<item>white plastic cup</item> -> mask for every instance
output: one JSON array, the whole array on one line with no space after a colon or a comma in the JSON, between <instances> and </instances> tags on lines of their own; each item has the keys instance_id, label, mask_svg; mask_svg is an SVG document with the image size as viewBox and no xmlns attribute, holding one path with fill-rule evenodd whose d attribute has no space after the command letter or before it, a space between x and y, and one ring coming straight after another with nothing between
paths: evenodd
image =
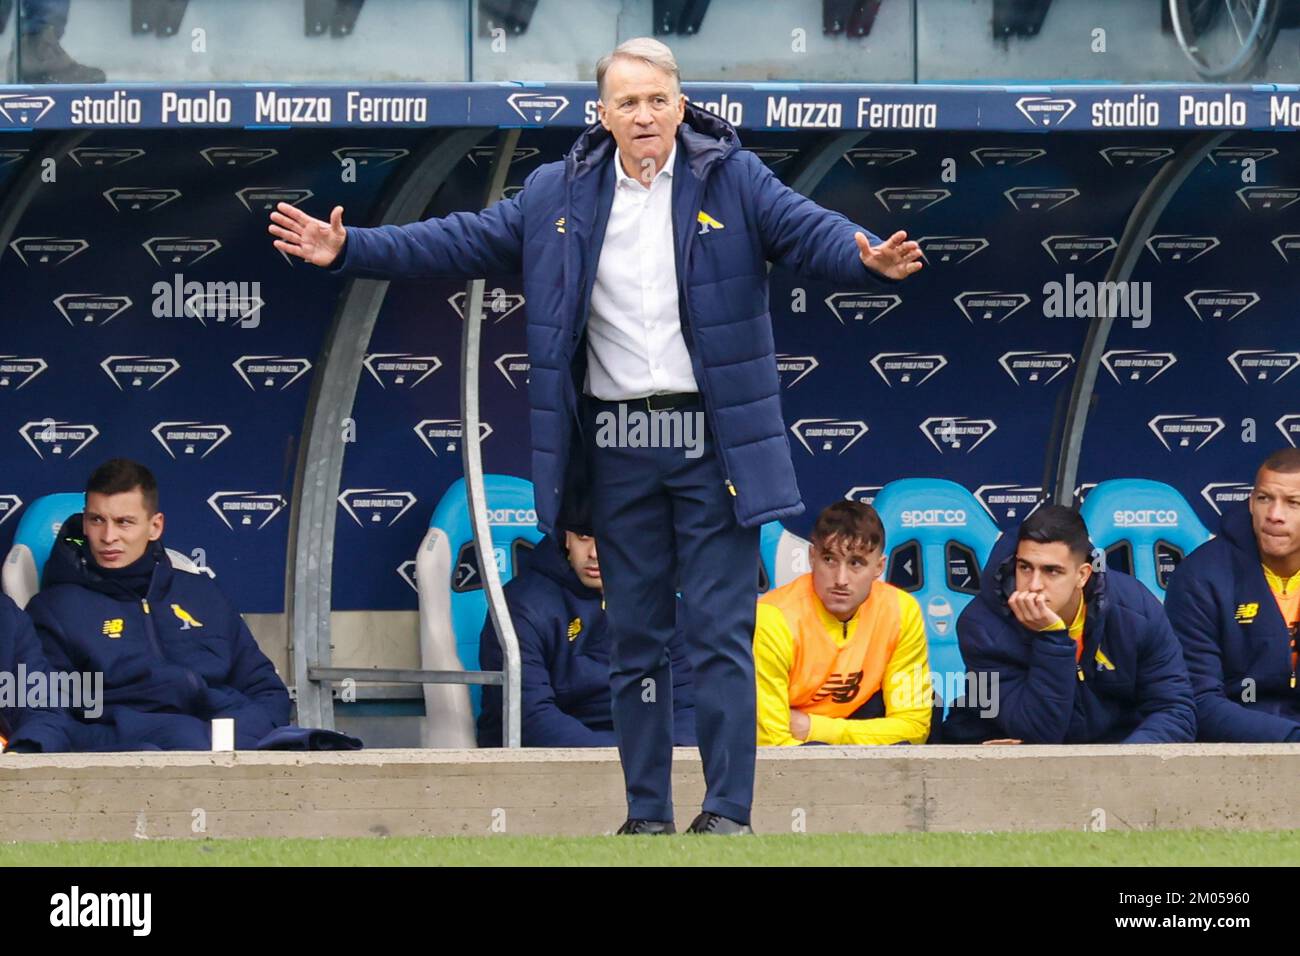
<instances>
[{"instance_id":1,"label":"white plastic cup","mask_svg":"<svg viewBox=\"0 0 1300 956\"><path fill-rule=\"evenodd\" d=\"M226 752L235 750L235 735L234 728L235 722L233 718L219 718L212 720L212 731L211 736L213 752Z\"/></svg>"}]
</instances>

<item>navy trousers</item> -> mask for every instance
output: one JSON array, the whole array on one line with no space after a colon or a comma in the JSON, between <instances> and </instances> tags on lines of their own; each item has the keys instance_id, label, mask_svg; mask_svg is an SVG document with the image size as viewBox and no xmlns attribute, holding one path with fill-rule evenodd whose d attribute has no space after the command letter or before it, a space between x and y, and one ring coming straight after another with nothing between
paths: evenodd
<instances>
[{"instance_id":1,"label":"navy trousers","mask_svg":"<svg viewBox=\"0 0 1300 956\"><path fill-rule=\"evenodd\" d=\"M672 682L667 649L679 613L684 615L684 629L693 670L697 733L707 787L703 809L743 823L750 822L756 750L756 695L752 650L758 579L758 529L739 526L711 433L702 428L700 454L685 448L600 446L597 415L617 412L617 404L588 400L584 424L592 478L592 522L604 586L605 608L611 635L611 685L614 725L625 779L629 818L672 821L671 770L673 728ZM702 407L681 411L704 419Z\"/></svg>"}]
</instances>

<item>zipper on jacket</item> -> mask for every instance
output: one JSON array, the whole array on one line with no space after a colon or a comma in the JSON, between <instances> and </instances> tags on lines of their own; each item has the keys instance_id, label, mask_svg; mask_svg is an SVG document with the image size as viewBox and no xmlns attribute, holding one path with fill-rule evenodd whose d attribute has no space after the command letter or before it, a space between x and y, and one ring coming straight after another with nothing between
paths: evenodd
<instances>
[{"instance_id":1,"label":"zipper on jacket","mask_svg":"<svg viewBox=\"0 0 1300 956\"><path fill-rule=\"evenodd\" d=\"M678 272L679 310L684 338L689 352L694 356L694 331L686 293L687 283L685 277L689 267L689 256L696 233L692 225L688 230L683 242L681 263ZM735 498L738 492L730 478L727 462L720 441L712 400L705 382L699 380L700 393L709 422L714 441L717 446L717 456L724 475L724 483L730 495ZM687 221L692 224L696 222L702 207L704 193L707 183L707 177L700 180L700 202L698 207L692 208L696 215ZM676 216L671 217L675 245L676 247L677 231ZM707 175L712 176L713 168L711 163ZM701 359L700 368L702 374L704 370Z\"/></svg>"},{"instance_id":2,"label":"zipper on jacket","mask_svg":"<svg viewBox=\"0 0 1300 956\"><path fill-rule=\"evenodd\" d=\"M160 659L165 659L159 642L151 613L151 609L147 598L141 598L141 604L145 617L145 627L146 633L155 652Z\"/></svg>"}]
</instances>

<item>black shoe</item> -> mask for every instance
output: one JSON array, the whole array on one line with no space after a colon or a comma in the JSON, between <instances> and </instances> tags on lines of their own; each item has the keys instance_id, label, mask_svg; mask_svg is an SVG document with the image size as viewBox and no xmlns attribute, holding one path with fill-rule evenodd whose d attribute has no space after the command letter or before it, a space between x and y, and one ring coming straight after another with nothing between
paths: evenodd
<instances>
[{"instance_id":1,"label":"black shoe","mask_svg":"<svg viewBox=\"0 0 1300 956\"><path fill-rule=\"evenodd\" d=\"M686 832L698 834L733 835L740 835L753 834L753 830L749 825L739 823L723 816L706 811L697 816Z\"/></svg>"},{"instance_id":2,"label":"black shoe","mask_svg":"<svg viewBox=\"0 0 1300 956\"><path fill-rule=\"evenodd\" d=\"M22 68L21 74L15 81L25 84L95 84L105 82L106 77L103 70L78 63L63 49L53 28L47 27L36 33L20 36Z\"/></svg>"},{"instance_id":3,"label":"black shoe","mask_svg":"<svg viewBox=\"0 0 1300 956\"><path fill-rule=\"evenodd\" d=\"M617 831L617 835L668 835L675 834L675 825L670 821L655 821L629 818Z\"/></svg>"}]
</instances>

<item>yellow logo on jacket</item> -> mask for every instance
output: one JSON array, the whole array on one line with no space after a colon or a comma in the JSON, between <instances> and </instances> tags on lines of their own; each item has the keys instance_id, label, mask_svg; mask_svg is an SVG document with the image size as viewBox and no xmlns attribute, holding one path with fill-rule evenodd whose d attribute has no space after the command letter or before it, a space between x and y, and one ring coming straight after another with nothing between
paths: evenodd
<instances>
[{"instance_id":1,"label":"yellow logo on jacket","mask_svg":"<svg viewBox=\"0 0 1300 956\"><path fill-rule=\"evenodd\" d=\"M1095 661L1099 669L1111 671L1115 671L1116 669L1112 662L1106 656L1099 647L1095 654Z\"/></svg>"},{"instance_id":2,"label":"yellow logo on jacket","mask_svg":"<svg viewBox=\"0 0 1300 956\"><path fill-rule=\"evenodd\" d=\"M102 627L102 634L112 639L117 639L121 637L124 629L124 620L119 618L115 619L104 620Z\"/></svg>"},{"instance_id":3,"label":"yellow logo on jacket","mask_svg":"<svg viewBox=\"0 0 1300 956\"><path fill-rule=\"evenodd\" d=\"M575 617L569 624L567 628L567 635L570 642L574 641L579 634L583 626L580 618Z\"/></svg>"},{"instance_id":4,"label":"yellow logo on jacket","mask_svg":"<svg viewBox=\"0 0 1300 956\"><path fill-rule=\"evenodd\" d=\"M181 630L187 630L193 628L202 628L203 624L197 620L187 611L177 604L171 604L170 607L174 614L182 623Z\"/></svg>"},{"instance_id":5,"label":"yellow logo on jacket","mask_svg":"<svg viewBox=\"0 0 1300 956\"><path fill-rule=\"evenodd\" d=\"M701 210L697 216L697 220L700 225L698 235L704 235L712 229L725 229L724 224L720 222L706 212Z\"/></svg>"},{"instance_id":6,"label":"yellow logo on jacket","mask_svg":"<svg viewBox=\"0 0 1300 956\"><path fill-rule=\"evenodd\" d=\"M1259 606L1257 602L1238 604L1235 613L1235 619L1238 623L1247 624L1252 623L1258 614Z\"/></svg>"},{"instance_id":7,"label":"yellow logo on jacket","mask_svg":"<svg viewBox=\"0 0 1300 956\"><path fill-rule=\"evenodd\" d=\"M561 217L555 221L555 225L557 233L563 234L565 233L566 217Z\"/></svg>"}]
</instances>

